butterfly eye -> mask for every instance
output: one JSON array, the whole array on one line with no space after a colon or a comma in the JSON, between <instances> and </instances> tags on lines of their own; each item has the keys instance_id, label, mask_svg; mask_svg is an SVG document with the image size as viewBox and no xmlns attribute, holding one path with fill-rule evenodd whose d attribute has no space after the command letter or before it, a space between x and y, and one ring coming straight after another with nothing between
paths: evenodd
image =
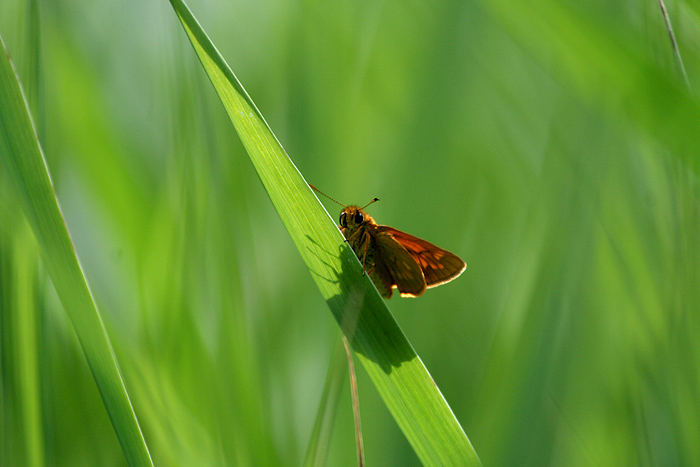
<instances>
[{"instance_id":1,"label":"butterfly eye","mask_svg":"<svg viewBox=\"0 0 700 467\"><path fill-rule=\"evenodd\" d=\"M344 212L343 211L340 215L339 222L341 226L345 228L347 227L346 218L346 213Z\"/></svg>"},{"instance_id":2,"label":"butterfly eye","mask_svg":"<svg viewBox=\"0 0 700 467\"><path fill-rule=\"evenodd\" d=\"M364 221L364 217L362 213L358 211L355 213L354 220L356 224L362 224Z\"/></svg>"}]
</instances>

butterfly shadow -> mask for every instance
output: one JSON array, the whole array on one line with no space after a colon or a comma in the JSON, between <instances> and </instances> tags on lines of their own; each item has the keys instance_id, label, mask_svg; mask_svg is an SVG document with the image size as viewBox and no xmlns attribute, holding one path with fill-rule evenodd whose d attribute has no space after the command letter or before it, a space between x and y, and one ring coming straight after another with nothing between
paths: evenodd
<instances>
[{"instance_id":1,"label":"butterfly shadow","mask_svg":"<svg viewBox=\"0 0 700 467\"><path fill-rule=\"evenodd\" d=\"M312 274L321 279L340 286L340 293L330 297L326 301L333 315L347 339L351 343L353 350L378 365L384 372L388 374L403 363L415 358L415 354L406 340L390 312L383 313L376 311L386 305L374 286L363 281L358 281L357 276L362 274L362 269L353 251L347 243L340 245L337 254L331 254L311 237L306 236L313 246L310 250L327 268L325 272L329 272L330 276L312 270ZM342 266L339 270L323 259L323 256L340 257Z\"/></svg>"}]
</instances>

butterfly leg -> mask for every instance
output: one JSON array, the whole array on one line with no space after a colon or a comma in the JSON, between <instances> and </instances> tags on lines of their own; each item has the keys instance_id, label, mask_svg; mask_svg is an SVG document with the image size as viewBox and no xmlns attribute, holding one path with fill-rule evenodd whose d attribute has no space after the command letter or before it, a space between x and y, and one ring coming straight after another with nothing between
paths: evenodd
<instances>
[{"instance_id":1,"label":"butterfly leg","mask_svg":"<svg viewBox=\"0 0 700 467\"><path fill-rule=\"evenodd\" d=\"M345 242L348 243L350 242L362 232L360 229L354 231L350 236L345 239Z\"/></svg>"}]
</instances>

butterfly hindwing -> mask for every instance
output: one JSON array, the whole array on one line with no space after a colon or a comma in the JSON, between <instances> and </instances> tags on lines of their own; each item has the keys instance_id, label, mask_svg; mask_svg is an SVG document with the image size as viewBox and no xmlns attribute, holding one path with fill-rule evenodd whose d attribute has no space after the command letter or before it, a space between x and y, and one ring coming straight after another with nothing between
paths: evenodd
<instances>
[{"instance_id":1,"label":"butterfly hindwing","mask_svg":"<svg viewBox=\"0 0 700 467\"><path fill-rule=\"evenodd\" d=\"M426 285L429 288L448 282L459 276L466 268L466 264L462 259L455 255L424 240L388 226L378 226L379 235L383 234L391 237L405 249L422 271Z\"/></svg>"}]
</instances>

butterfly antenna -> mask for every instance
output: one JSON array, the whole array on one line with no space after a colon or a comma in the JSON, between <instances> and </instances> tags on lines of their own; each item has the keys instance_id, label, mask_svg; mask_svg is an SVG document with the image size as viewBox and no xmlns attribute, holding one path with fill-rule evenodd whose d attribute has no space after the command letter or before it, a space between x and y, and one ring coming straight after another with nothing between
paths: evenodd
<instances>
[{"instance_id":1,"label":"butterfly antenna","mask_svg":"<svg viewBox=\"0 0 700 467\"><path fill-rule=\"evenodd\" d=\"M341 203L330 196L324 193L310 183L308 185L314 190L320 194L331 200L336 203L344 207L348 207L342 203Z\"/></svg>"},{"instance_id":2,"label":"butterfly antenna","mask_svg":"<svg viewBox=\"0 0 700 467\"><path fill-rule=\"evenodd\" d=\"M371 200L371 201L361 208L359 209L364 209L368 206L374 203L375 202L379 201L379 198L376 197Z\"/></svg>"}]
</instances>

